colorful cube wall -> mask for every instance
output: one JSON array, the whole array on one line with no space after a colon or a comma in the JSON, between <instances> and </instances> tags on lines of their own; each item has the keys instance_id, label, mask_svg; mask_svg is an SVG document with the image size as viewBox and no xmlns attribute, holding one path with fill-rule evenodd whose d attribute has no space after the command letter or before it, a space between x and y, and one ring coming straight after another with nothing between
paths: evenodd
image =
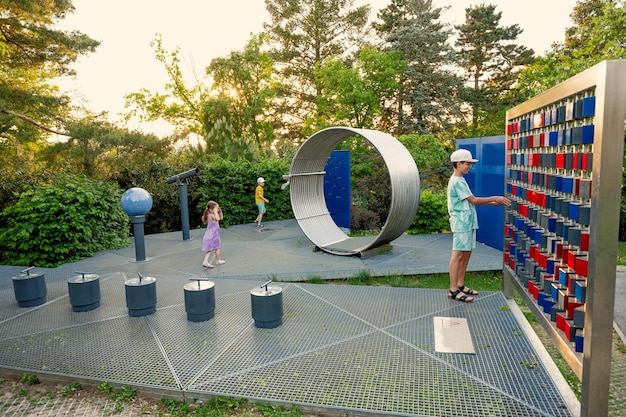
<instances>
[{"instance_id":1,"label":"colorful cube wall","mask_svg":"<svg viewBox=\"0 0 626 417\"><path fill-rule=\"evenodd\" d=\"M596 108L596 98L593 88L570 96L507 121L505 187L512 204L505 212L505 230L504 259L507 266L563 335L577 352L582 352L583 343L579 340L584 320L574 320L574 311L584 311L586 279L588 274L590 225L594 139L594 119Z\"/></svg>"}]
</instances>

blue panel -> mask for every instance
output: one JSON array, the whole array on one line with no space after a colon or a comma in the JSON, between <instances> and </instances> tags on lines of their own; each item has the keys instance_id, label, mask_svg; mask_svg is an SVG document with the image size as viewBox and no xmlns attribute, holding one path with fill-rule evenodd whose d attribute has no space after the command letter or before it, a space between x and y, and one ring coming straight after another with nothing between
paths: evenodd
<instances>
[{"instance_id":1,"label":"blue panel","mask_svg":"<svg viewBox=\"0 0 626 417\"><path fill-rule=\"evenodd\" d=\"M581 331L575 333L575 352L579 353L583 353L584 341L584 335Z\"/></svg>"},{"instance_id":2,"label":"blue panel","mask_svg":"<svg viewBox=\"0 0 626 417\"><path fill-rule=\"evenodd\" d=\"M555 176L555 185L554 189L557 191L562 191L562 186L563 178L560 176Z\"/></svg>"},{"instance_id":3,"label":"blue panel","mask_svg":"<svg viewBox=\"0 0 626 417\"><path fill-rule=\"evenodd\" d=\"M564 105L559 107L558 106L556 115L557 123L563 123L565 122L566 114L566 109Z\"/></svg>"},{"instance_id":4,"label":"blue panel","mask_svg":"<svg viewBox=\"0 0 626 417\"><path fill-rule=\"evenodd\" d=\"M592 144L594 141L594 125L584 125L582 128L582 143L585 144Z\"/></svg>"},{"instance_id":5,"label":"blue panel","mask_svg":"<svg viewBox=\"0 0 626 417\"><path fill-rule=\"evenodd\" d=\"M548 220L548 231L554 233L556 232L556 226L557 218L555 217L550 217Z\"/></svg>"},{"instance_id":6,"label":"blue panel","mask_svg":"<svg viewBox=\"0 0 626 417\"><path fill-rule=\"evenodd\" d=\"M579 217L579 213L580 203L572 202L570 202L569 207L569 218L575 221L578 221Z\"/></svg>"},{"instance_id":7,"label":"blue panel","mask_svg":"<svg viewBox=\"0 0 626 417\"><path fill-rule=\"evenodd\" d=\"M481 181L482 189L481 191L485 196L490 195L502 195L505 186L504 181L504 176L498 173L486 173L481 175Z\"/></svg>"},{"instance_id":8,"label":"blue panel","mask_svg":"<svg viewBox=\"0 0 626 417\"><path fill-rule=\"evenodd\" d=\"M553 131L549 132L549 146L557 146L558 142L558 131Z\"/></svg>"},{"instance_id":9,"label":"blue panel","mask_svg":"<svg viewBox=\"0 0 626 417\"><path fill-rule=\"evenodd\" d=\"M596 100L595 96L591 96L593 97L587 97L583 99L583 104L582 115L583 117L587 117L594 116L595 112L595 106Z\"/></svg>"},{"instance_id":10,"label":"blue panel","mask_svg":"<svg viewBox=\"0 0 626 417\"><path fill-rule=\"evenodd\" d=\"M504 166L506 150L505 149L505 143L503 142L501 143L487 143L482 146L482 157L480 162L484 165L499 166Z\"/></svg>"},{"instance_id":11,"label":"blue panel","mask_svg":"<svg viewBox=\"0 0 626 417\"><path fill-rule=\"evenodd\" d=\"M582 281L577 281L575 284L575 296L577 300L581 302L585 302L586 298L586 285L587 284Z\"/></svg>"},{"instance_id":12,"label":"blue panel","mask_svg":"<svg viewBox=\"0 0 626 417\"><path fill-rule=\"evenodd\" d=\"M350 229L351 225L351 206L350 183L350 152L347 150L336 150L331 153L325 168L324 187L324 193L326 205L334 222L338 227Z\"/></svg>"},{"instance_id":13,"label":"blue panel","mask_svg":"<svg viewBox=\"0 0 626 417\"><path fill-rule=\"evenodd\" d=\"M544 299L543 304L543 311L548 314L550 313L552 308L556 303L551 297Z\"/></svg>"},{"instance_id":14,"label":"blue panel","mask_svg":"<svg viewBox=\"0 0 626 417\"><path fill-rule=\"evenodd\" d=\"M584 100L580 99L576 101L574 105L574 119L578 119L582 118L583 102L583 101Z\"/></svg>"},{"instance_id":15,"label":"blue panel","mask_svg":"<svg viewBox=\"0 0 626 417\"><path fill-rule=\"evenodd\" d=\"M571 143L574 144L582 144L582 134L583 130L582 126L576 126L571 129L572 133L572 138Z\"/></svg>"},{"instance_id":16,"label":"blue panel","mask_svg":"<svg viewBox=\"0 0 626 417\"><path fill-rule=\"evenodd\" d=\"M477 149L478 141L475 139L466 139L458 141L458 149L465 149L470 151L474 157L476 159L480 159L476 157L478 156L477 152Z\"/></svg>"},{"instance_id":17,"label":"blue panel","mask_svg":"<svg viewBox=\"0 0 626 417\"><path fill-rule=\"evenodd\" d=\"M552 284L551 293L552 298L556 300L557 298L558 300L558 294L559 286L556 284Z\"/></svg>"},{"instance_id":18,"label":"blue panel","mask_svg":"<svg viewBox=\"0 0 626 417\"><path fill-rule=\"evenodd\" d=\"M461 139L457 141L457 148L469 150L478 161L465 177L474 195L478 197L484 197L494 195L503 195L505 191L505 167L506 149L504 136L494 136L490 137ZM476 208L479 224L477 232L477 241L499 250L503 250L504 234L504 206L486 206L478 205Z\"/></svg>"},{"instance_id":19,"label":"blue panel","mask_svg":"<svg viewBox=\"0 0 626 417\"><path fill-rule=\"evenodd\" d=\"M573 184L574 180L573 177L562 177L562 191L569 194L573 193Z\"/></svg>"}]
</instances>

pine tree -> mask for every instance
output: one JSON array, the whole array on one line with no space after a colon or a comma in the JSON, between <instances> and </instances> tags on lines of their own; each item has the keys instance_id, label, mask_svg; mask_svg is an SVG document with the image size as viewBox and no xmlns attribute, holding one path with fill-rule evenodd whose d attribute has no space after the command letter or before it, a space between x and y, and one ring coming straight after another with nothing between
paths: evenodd
<instances>
[{"instance_id":1,"label":"pine tree","mask_svg":"<svg viewBox=\"0 0 626 417\"><path fill-rule=\"evenodd\" d=\"M512 88L515 82L516 72L524 65L532 63L534 59L534 51L524 46L513 43L522 32L521 28L516 24L504 27L500 26L501 12L496 12L496 5L482 5L466 8L466 23L454 27L459 31L459 36L456 42L461 59L460 64L465 72L465 76L470 88L467 100L472 109L471 122L473 128L477 128L480 119L489 114L494 115L501 111L503 106L511 105L516 103L502 103L500 99Z\"/></svg>"},{"instance_id":2,"label":"pine tree","mask_svg":"<svg viewBox=\"0 0 626 417\"><path fill-rule=\"evenodd\" d=\"M357 52L363 40L370 10L369 6L353 7L354 0L264 0L272 22L264 25L272 46L271 52L284 87L280 99L274 102L274 115L281 118L289 137L293 140L301 136L300 128L308 116L317 114L316 99L322 88L315 82L315 71L325 60Z\"/></svg>"},{"instance_id":3,"label":"pine tree","mask_svg":"<svg viewBox=\"0 0 626 417\"><path fill-rule=\"evenodd\" d=\"M408 66L403 78L396 108L397 121L396 134L418 133L423 134L446 130L460 115L459 92L462 86L462 80L452 71L456 58L454 50L447 42L453 31L449 26L439 21L443 8L434 8L432 0L391 0L390 4L378 13L380 21L373 25L379 36L383 38L388 49L400 52L403 60L407 61Z\"/></svg>"},{"instance_id":4,"label":"pine tree","mask_svg":"<svg viewBox=\"0 0 626 417\"><path fill-rule=\"evenodd\" d=\"M71 65L80 55L93 52L100 43L77 31L66 32L55 30L54 23L73 11L72 0L42 1L17 0L0 2L0 150L1 160L0 165L6 168L31 169L32 152L49 133L63 131L58 125L68 109L68 98L60 95L56 87L50 84L50 80L61 75L73 75Z\"/></svg>"}]
</instances>

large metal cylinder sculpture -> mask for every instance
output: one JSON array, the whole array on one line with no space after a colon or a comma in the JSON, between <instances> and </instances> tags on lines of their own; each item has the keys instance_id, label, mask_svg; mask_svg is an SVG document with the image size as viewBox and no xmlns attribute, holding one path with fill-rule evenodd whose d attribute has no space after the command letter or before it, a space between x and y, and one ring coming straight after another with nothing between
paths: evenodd
<instances>
[{"instance_id":1,"label":"large metal cylinder sculpture","mask_svg":"<svg viewBox=\"0 0 626 417\"><path fill-rule=\"evenodd\" d=\"M413 221L418 209L420 197L420 181L418 169L413 158L406 148L394 137L381 131L344 127L332 127L320 131L310 137L299 149L291 163L289 178L291 204L297 221L301 229L310 241L323 251L338 255L357 255L390 242L403 234ZM369 142L379 153L387 166L391 185L391 201L386 221L378 235L371 238L352 238L345 234L334 222L327 208L324 195L324 169L333 150L343 141L356 135L360 136Z\"/></svg>"}]
</instances>

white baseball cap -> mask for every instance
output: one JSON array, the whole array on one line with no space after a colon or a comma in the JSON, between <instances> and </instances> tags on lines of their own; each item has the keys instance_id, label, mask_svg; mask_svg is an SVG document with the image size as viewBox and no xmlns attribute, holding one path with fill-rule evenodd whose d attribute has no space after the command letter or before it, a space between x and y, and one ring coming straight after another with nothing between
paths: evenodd
<instances>
[{"instance_id":1,"label":"white baseball cap","mask_svg":"<svg viewBox=\"0 0 626 417\"><path fill-rule=\"evenodd\" d=\"M259 177L257 180L257 183L265 183L265 179L263 177Z\"/></svg>"},{"instance_id":2,"label":"white baseball cap","mask_svg":"<svg viewBox=\"0 0 626 417\"><path fill-rule=\"evenodd\" d=\"M451 154L450 158L451 162L478 162L478 160L477 159L473 159L471 152L465 149L458 149Z\"/></svg>"}]
</instances>

